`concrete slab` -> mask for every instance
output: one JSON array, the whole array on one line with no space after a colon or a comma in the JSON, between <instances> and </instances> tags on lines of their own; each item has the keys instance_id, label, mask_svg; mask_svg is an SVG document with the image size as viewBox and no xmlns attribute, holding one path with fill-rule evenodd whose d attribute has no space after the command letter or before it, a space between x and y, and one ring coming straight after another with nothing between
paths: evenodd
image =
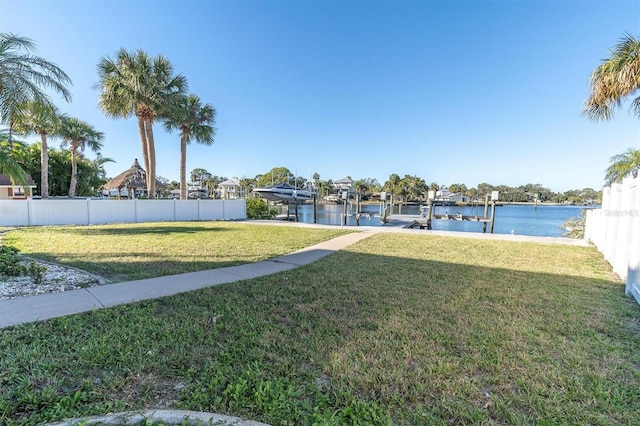
<instances>
[{"instance_id":1,"label":"concrete slab","mask_svg":"<svg viewBox=\"0 0 640 426\"><path fill-rule=\"evenodd\" d=\"M272 274L289 270L296 268L299 265L273 261L265 261L252 264L240 265L239 266L224 268L227 272L234 275L239 279L249 279Z\"/></svg>"},{"instance_id":2,"label":"concrete slab","mask_svg":"<svg viewBox=\"0 0 640 426\"><path fill-rule=\"evenodd\" d=\"M238 277L228 273L223 269L204 271L146 279L93 287L87 289L104 307L108 307L161 297L169 296L188 291L196 290L209 286L236 281Z\"/></svg>"},{"instance_id":3,"label":"concrete slab","mask_svg":"<svg viewBox=\"0 0 640 426\"><path fill-rule=\"evenodd\" d=\"M116 426L131 426L150 423L156 424L157 422L168 425L183 425L210 424L218 426L269 426L267 424L255 421L247 420L235 417L212 413L178 410L148 410L144 412L127 412L119 413L103 416L98 416L78 418L56 423L49 423L45 426L109 425Z\"/></svg>"},{"instance_id":4,"label":"concrete slab","mask_svg":"<svg viewBox=\"0 0 640 426\"><path fill-rule=\"evenodd\" d=\"M371 233L360 232L356 232L337 237L327 241L320 243L274 259L272 260L276 262L288 263L300 266L309 264L318 260L323 257L336 252L372 235Z\"/></svg>"},{"instance_id":5,"label":"concrete slab","mask_svg":"<svg viewBox=\"0 0 640 426\"><path fill-rule=\"evenodd\" d=\"M91 311L102 307L99 301L84 289L80 289L56 293L51 293L12 299L0 301L0 328L8 327L22 323L34 322L58 317L68 315Z\"/></svg>"}]
</instances>

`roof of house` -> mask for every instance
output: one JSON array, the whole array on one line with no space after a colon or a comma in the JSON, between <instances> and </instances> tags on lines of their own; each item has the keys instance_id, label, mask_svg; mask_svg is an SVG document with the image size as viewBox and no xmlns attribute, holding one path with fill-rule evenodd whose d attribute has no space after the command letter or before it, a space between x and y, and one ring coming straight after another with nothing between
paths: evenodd
<instances>
[{"instance_id":1,"label":"roof of house","mask_svg":"<svg viewBox=\"0 0 640 426\"><path fill-rule=\"evenodd\" d=\"M109 189L134 188L146 188L146 172L138 163L137 159L135 159L131 167L106 183L102 188Z\"/></svg>"},{"instance_id":2,"label":"roof of house","mask_svg":"<svg viewBox=\"0 0 640 426\"><path fill-rule=\"evenodd\" d=\"M238 178L233 178L229 179L220 183L219 182L219 186L240 186L240 182Z\"/></svg>"},{"instance_id":3,"label":"roof of house","mask_svg":"<svg viewBox=\"0 0 640 426\"><path fill-rule=\"evenodd\" d=\"M0 173L0 186L14 186L16 185L12 184L10 179L7 175ZM36 186L35 182L31 176L32 175L27 175L27 178L28 186L32 187Z\"/></svg>"},{"instance_id":4,"label":"roof of house","mask_svg":"<svg viewBox=\"0 0 640 426\"><path fill-rule=\"evenodd\" d=\"M335 184L352 184L354 181L348 176L334 181L332 182Z\"/></svg>"}]
</instances>

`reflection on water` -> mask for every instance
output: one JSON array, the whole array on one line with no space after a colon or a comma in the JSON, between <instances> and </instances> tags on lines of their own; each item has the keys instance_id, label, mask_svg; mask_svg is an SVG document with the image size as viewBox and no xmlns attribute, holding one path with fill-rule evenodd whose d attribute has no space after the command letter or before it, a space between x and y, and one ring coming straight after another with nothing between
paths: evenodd
<instances>
[{"instance_id":1,"label":"reflection on water","mask_svg":"<svg viewBox=\"0 0 640 426\"><path fill-rule=\"evenodd\" d=\"M588 207L580 206L560 206L539 204L536 209L532 203L525 205L505 205L497 207L494 228L494 233L539 236L562 236L565 232L560 226L571 218L578 218L582 216L582 211ZM317 223L335 225L340 225L345 205L327 204L318 204L317 209ZM439 230L474 232L482 232L482 222L447 220L433 220L432 229ZM359 222L361 226L381 226L381 204L362 204L361 209L362 214ZM455 215L459 213L466 216L484 216L484 205L480 206L439 206L435 207L434 213ZM313 205L309 204L298 205L299 220L308 223L313 223ZM414 204L410 206L394 206L393 214L420 215L420 206ZM356 205L347 203L347 226L356 226ZM291 215L295 207L290 206ZM286 213L285 206L282 212Z\"/></svg>"}]
</instances>

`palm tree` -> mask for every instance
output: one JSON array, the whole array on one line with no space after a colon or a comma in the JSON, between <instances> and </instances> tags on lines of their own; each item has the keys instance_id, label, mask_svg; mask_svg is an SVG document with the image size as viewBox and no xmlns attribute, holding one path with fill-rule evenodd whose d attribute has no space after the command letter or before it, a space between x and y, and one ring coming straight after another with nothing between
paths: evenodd
<instances>
[{"instance_id":1,"label":"palm tree","mask_svg":"<svg viewBox=\"0 0 640 426\"><path fill-rule=\"evenodd\" d=\"M184 200L187 199L186 166L186 156L187 144L192 140L205 145L210 145L214 143L214 137L217 129L214 127L216 112L215 108L209 104L202 105L199 97L193 93L186 96L181 96L176 102L172 104L166 115L164 123L164 127L167 131L171 131L175 129L180 131L180 191L180 199Z\"/></svg>"},{"instance_id":2,"label":"palm tree","mask_svg":"<svg viewBox=\"0 0 640 426\"><path fill-rule=\"evenodd\" d=\"M89 123L73 117L62 116L59 135L63 140L62 148L68 145L71 153L71 176L69 190L68 194L69 198L74 198L77 185L77 162L78 158L87 146L92 150L98 152L102 146L102 140L105 138L103 133L95 130Z\"/></svg>"},{"instance_id":3,"label":"palm tree","mask_svg":"<svg viewBox=\"0 0 640 426\"><path fill-rule=\"evenodd\" d=\"M588 119L595 120L608 119L612 118L614 108L620 106L622 101L629 97L634 96L640 86L640 41L627 33L612 50L610 58L606 60L593 71L590 78L590 95L585 104L584 113ZM636 115L640 118L640 95L631 102Z\"/></svg>"},{"instance_id":4,"label":"palm tree","mask_svg":"<svg viewBox=\"0 0 640 426\"><path fill-rule=\"evenodd\" d=\"M14 140L9 142L9 136L7 131L0 131L0 172L6 175L15 186L15 184L24 186L28 185L28 181L27 174L23 167L13 157L10 152L13 145L16 145L24 147L24 143Z\"/></svg>"},{"instance_id":5,"label":"palm tree","mask_svg":"<svg viewBox=\"0 0 640 426\"><path fill-rule=\"evenodd\" d=\"M49 194L49 158L47 137L51 135L56 135L59 129L60 119L58 112L55 107L50 104L32 101L20 106L17 110L18 113L13 116L13 126L16 132L23 135L34 134L38 134L41 139L41 198L48 198Z\"/></svg>"},{"instance_id":6,"label":"palm tree","mask_svg":"<svg viewBox=\"0 0 640 426\"><path fill-rule=\"evenodd\" d=\"M637 177L640 166L640 150L631 148L628 148L624 153L612 156L610 159L611 164L606 171L605 178L608 185L615 183L621 183L625 177L630 176Z\"/></svg>"},{"instance_id":7,"label":"palm tree","mask_svg":"<svg viewBox=\"0 0 640 426\"><path fill-rule=\"evenodd\" d=\"M150 198L155 197L156 188L156 170L155 147L152 125L160 116L162 112L174 97L182 94L186 89L186 80L182 75L173 76L173 68L170 62L164 56L158 56L151 58L141 49L132 54L124 49L120 49L113 58L103 57L98 64L99 81L98 86L101 91L99 102L100 107L106 115L115 118L127 118L133 115L137 117L143 157L147 178L147 190Z\"/></svg>"},{"instance_id":8,"label":"palm tree","mask_svg":"<svg viewBox=\"0 0 640 426\"><path fill-rule=\"evenodd\" d=\"M61 95L67 102L71 100L71 94L67 87L71 82L70 78L57 66L31 53L35 46L32 40L9 33L0 33L0 122L7 123L10 129L9 138L11 140L11 130L13 126L13 116L20 112L21 107L26 105L30 102L35 102L53 107L50 99L42 89L52 89Z\"/></svg>"}]
</instances>

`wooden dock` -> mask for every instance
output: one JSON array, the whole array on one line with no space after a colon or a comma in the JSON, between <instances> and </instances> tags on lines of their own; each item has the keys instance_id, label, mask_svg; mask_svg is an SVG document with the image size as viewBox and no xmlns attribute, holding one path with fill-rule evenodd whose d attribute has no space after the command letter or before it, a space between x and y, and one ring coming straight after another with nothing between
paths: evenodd
<instances>
[{"instance_id":1,"label":"wooden dock","mask_svg":"<svg viewBox=\"0 0 640 426\"><path fill-rule=\"evenodd\" d=\"M474 216L468 215L463 215L459 213L454 215L446 214L441 215L437 214L432 215L432 219L456 220L462 221L491 222L491 218L484 217L475 215ZM425 217L425 221L427 220Z\"/></svg>"}]
</instances>

